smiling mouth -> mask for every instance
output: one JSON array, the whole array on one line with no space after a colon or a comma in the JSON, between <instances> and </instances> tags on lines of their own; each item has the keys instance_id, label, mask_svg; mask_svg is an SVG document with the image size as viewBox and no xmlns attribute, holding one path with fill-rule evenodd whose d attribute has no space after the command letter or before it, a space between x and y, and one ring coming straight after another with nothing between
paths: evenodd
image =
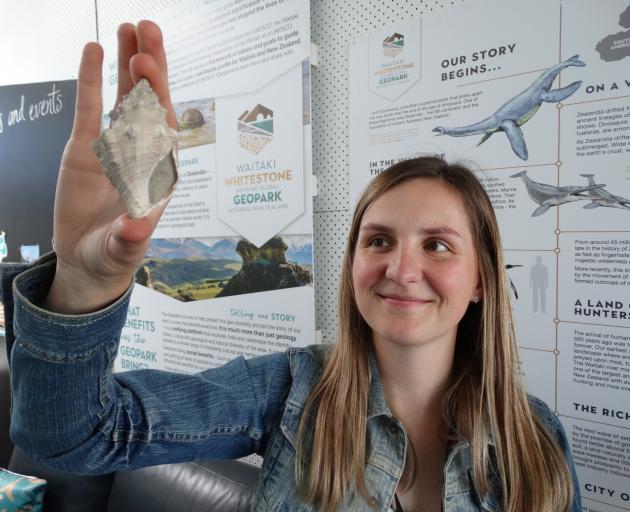
<instances>
[{"instance_id":1,"label":"smiling mouth","mask_svg":"<svg viewBox=\"0 0 630 512\"><path fill-rule=\"evenodd\" d=\"M403 296L391 295L377 294L384 302L388 304L393 306L406 307L414 307L421 306L427 304L431 301L413 297L407 297Z\"/></svg>"}]
</instances>

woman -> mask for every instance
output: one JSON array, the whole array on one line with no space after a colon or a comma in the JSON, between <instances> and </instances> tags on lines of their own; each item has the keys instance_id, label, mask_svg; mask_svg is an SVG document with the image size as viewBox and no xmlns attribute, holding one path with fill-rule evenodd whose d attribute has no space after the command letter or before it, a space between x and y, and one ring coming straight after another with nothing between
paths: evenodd
<instances>
[{"instance_id":1,"label":"woman","mask_svg":"<svg viewBox=\"0 0 630 512\"><path fill-rule=\"evenodd\" d=\"M265 456L255 511L386 510L392 505L406 511L508 510L512 512L582 510L565 434L552 412L539 400L526 397L520 378L496 219L484 190L468 170L431 157L401 163L374 179L357 205L348 242L340 289L339 340L334 346L313 346L247 360L239 358L222 367L191 376L146 370L111 375L111 367L126 314L134 270L140 261L160 212L139 220L127 219L122 203L104 177L89 145L99 131L101 48L91 43L84 51L79 78L75 126L63 158L55 209L55 257L46 258L14 279L16 345L12 349L13 401L11 437L32 458L66 470L95 473L201 458L239 457L254 452ZM159 29L148 21L124 26L119 29L119 100L141 76L148 78L175 123L168 97L165 60Z\"/></svg>"},{"instance_id":2,"label":"woman","mask_svg":"<svg viewBox=\"0 0 630 512\"><path fill-rule=\"evenodd\" d=\"M465 491L470 489L485 508L515 511L580 510L578 488L562 427L546 405L531 396L528 402L519 374L518 351L512 326L508 291L498 228L491 203L475 176L462 166L450 166L439 158L421 158L396 164L373 180L357 204L348 240L340 286L339 342L331 349L322 376L307 401L299 439L304 442L309 415L314 425L311 463L297 474L306 475L307 497L333 507L342 500L344 490L356 480L361 487L365 463L371 463L364 449L370 433L370 378L368 361L372 352L387 403L393 414L390 430L405 429L408 452L397 489L398 510L439 510L443 502L444 510L476 510ZM470 466L456 464L458 455L470 461Z\"/></svg>"}]
</instances>

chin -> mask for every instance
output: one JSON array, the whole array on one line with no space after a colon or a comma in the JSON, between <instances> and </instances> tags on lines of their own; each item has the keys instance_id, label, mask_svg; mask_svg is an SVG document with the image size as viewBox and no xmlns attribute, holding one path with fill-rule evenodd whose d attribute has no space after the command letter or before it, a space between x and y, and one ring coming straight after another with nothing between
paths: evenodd
<instances>
[{"instance_id":1,"label":"chin","mask_svg":"<svg viewBox=\"0 0 630 512\"><path fill-rule=\"evenodd\" d=\"M374 337L375 340L379 340L383 342L390 343L401 346L407 346L409 347L424 344L426 341L420 333L415 332L411 328L409 331L401 330L390 331L378 333L378 335Z\"/></svg>"},{"instance_id":2,"label":"chin","mask_svg":"<svg viewBox=\"0 0 630 512\"><path fill-rule=\"evenodd\" d=\"M418 329L418 320L411 325L405 326L398 322L395 328L388 328L384 326L380 329L373 329L373 339L375 344L380 343L382 347L387 344L391 344L400 347L419 347L434 343L445 344L451 344L454 346L456 338L456 330L441 330L437 329L431 330L424 328Z\"/></svg>"}]
</instances>

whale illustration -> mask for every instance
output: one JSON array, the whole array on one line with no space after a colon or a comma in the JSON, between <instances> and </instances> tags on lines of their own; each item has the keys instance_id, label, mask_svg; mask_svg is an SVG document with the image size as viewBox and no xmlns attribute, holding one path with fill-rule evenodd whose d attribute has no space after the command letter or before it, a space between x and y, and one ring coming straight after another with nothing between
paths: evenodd
<instances>
[{"instance_id":1,"label":"whale illustration","mask_svg":"<svg viewBox=\"0 0 630 512\"><path fill-rule=\"evenodd\" d=\"M605 184L599 184L584 186L567 186L559 187L547 184L540 183L533 180L527 176L527 171L522 171L510 176L513 178L520 177L525 184L528 194L533 201L540 205L539 207L534 210L531 216L534 217L542 215L551 207L574 201L591 199L586 193L595 190L605 187Z\"/></svg>"},{"instance_id":2,"label":"whale illustration","mask_svg":"<svg viewBox=\"0 0 630 512\"><path fill-rule=\"evenodd\" d=\"M610 207L630 210L630 199L612 194L606 190L601 188L595 189L588 193L588 199L592 200L582 208L586 209L592 209L600 207ZM581 174L582 177L587 177L590 185L596 185L594 178L594 174Z\"/></svg>"},{"instance_id":3,"label":"whale illustration","mask_svg":"<svg viewBox=\"0 0 630 512\"><path fill-rule=\"evenodd\" d=\"M586 64L579 60L579 54L574 56L550 68L543 73L526 89L503 104L495 113L479 122L461 127L435 127L432 131L440 135L447 135L458 137L482 134L484 135L476 146L480 145L496 132L502 131L506 134L514 152L521 160L528 160L528 152L523 133L520 126L527 122L538 110L543 102L553 103L561 101L572 95L581 85L583 81L577 81L567 86L554 90L550 90L557 75L565 68L572 66L582 67Z\"/></svg>"}]
</instances>

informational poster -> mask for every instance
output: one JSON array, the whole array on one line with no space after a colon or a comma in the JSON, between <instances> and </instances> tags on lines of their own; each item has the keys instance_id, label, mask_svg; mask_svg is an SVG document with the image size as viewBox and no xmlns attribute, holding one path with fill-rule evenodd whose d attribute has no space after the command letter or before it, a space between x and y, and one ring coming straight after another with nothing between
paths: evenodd
<instances>
[{"instance_id":1,"label":"informational poster","mask_svg":"<svg viewBox=\"0 0 630 512\"><path fill-rule=\"evenodd\" d=\"M309 34L309 4L304 0L247 1L223 0L212 2L189 0L166 11L154 19L162 28L169 67L169 83L178 125L180 182L155 232L137 275L115 369L155 368L190 373L222 364L239 355L254 356L315 342L312 249L312 219ZM105 41L105 105L113 105L117 83L116 40Z\"/></svg>"},{"instance_id":2,"label":"informational poster","mask_svg":"<svg viewBox=\"0 0 630 512\"><path fill-rule=\"evenodd\" d=\"M528 390L546 401L558 413L568 434L580 479L585 511L610 512L630 509L630 74L630 1L565 0L486 0L474 1L440 13L383 27L356 41L350 50L351 194L353 202L373 177L394 162L422 155L438 155L473 166L493 202L501 230L522 363Z\"/></svg>"},{"instance_id":3,"label":"informational poster","mask_svg":"<svg viewBox=\"0 0 630 512\"><path fill-rule=\"evenodd\" d=\"M72 128L76 93L76 81L70 80L27 84L20 84L0 87L0 262L33 262L41 255L52 250L54 196L61 157ZM4 315L0 304L0 335L3 331Z\"/></svg>"}]
</instances>

